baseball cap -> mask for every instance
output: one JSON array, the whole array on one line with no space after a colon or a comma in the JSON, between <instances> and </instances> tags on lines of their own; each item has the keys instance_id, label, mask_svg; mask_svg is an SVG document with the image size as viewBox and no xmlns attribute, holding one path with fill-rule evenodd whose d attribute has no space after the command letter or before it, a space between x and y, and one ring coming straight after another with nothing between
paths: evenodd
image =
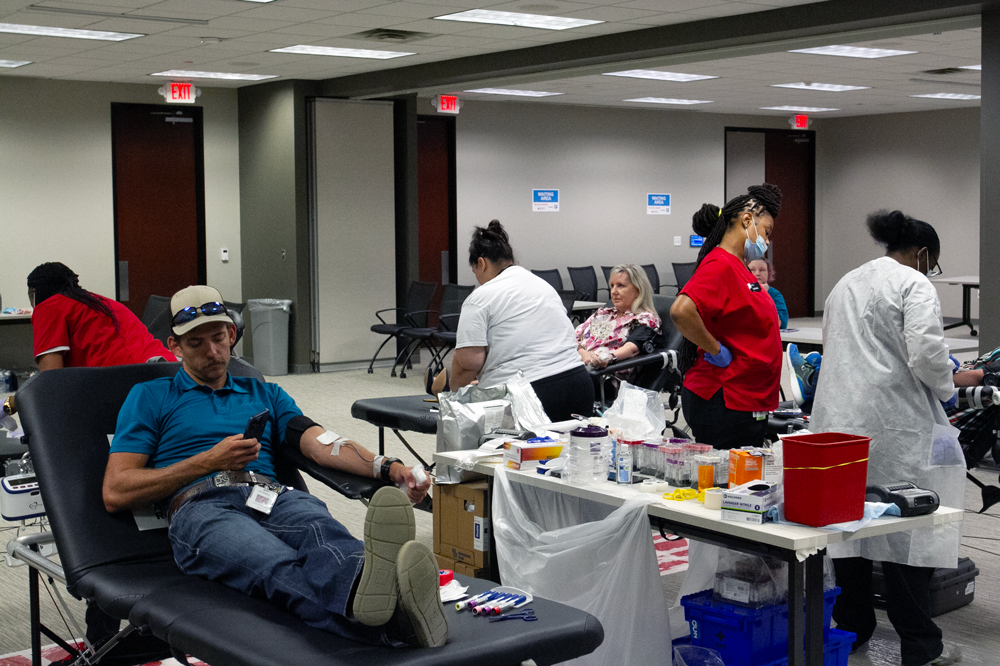
<instances>
[{"instance_id":1,"label":"baseball cap","mask_svg":"<svg viewBox=\"0 0 1000 666\"><path fill-rule=\"evenodd\" d=\"M223 304L223 299L221 293L213 287L202 285L192 285L179 291L173 295L170 302L172 331L177 336L182 335L201 325L214 322L235 323L224 309L220 312L216 312L215 304ZM178 314L186 310L187 315L195 315L191 319L179 324L175 324Z\"/></svg>"}]
</instances>

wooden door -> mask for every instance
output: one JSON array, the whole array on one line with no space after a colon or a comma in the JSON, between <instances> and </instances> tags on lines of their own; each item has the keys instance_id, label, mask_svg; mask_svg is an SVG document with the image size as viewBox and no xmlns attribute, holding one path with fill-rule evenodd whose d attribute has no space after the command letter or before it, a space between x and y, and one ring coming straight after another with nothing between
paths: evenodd
<instances>
[{"instance_id":1,"label":"wooden door","mask_svg":"<svg viewBox=\"0 0 1000 666\"><path fill-rule=\"evenodd\" d=\"M456 210L455 141L455 119L451 117L420 115L418 119L418 226L419 280L445 284L457 280L456 238L457 232Z\"/></svg>"},{"instance_id":2,"label":"wooden door","mask_svg":"<svg viewBox=\"0 0 1000 666\"><path fill-rule=\"evenodd\" d=\"M151 294L169 296L190 284L204 284L206 277L202 108L116 103L112 105L112 137L117 299L140 317Z\"/></svg>"}]
</instances>

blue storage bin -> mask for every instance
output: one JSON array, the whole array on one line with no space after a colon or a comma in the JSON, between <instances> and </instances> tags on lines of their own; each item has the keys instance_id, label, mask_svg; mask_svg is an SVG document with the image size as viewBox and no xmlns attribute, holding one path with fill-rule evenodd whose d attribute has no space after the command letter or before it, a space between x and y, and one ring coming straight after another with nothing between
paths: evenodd
<instances>
[{"instance_id":1,"label":"blue storage bin","mask_svg":"<svg viewBox=\"0 0 1000 666\"><path fill-rule=\"evenodd\" d=\"M835 628L829 628L826 633L824 643L824 655L823 666L847 666L848 660L851 648L857 636L853 633L839 630ZM787 666L788 662L787 656L762 666Z\"/></svg>"},{"instance_id":2,"label":"blue storage bin","mask_svg":"<svg viewBox=\"0 0 1000 666\"><path fill-rule=\"evenodd\" d=\"M719 652L727 666L760 666L786 657L788 648L788 604L757 608L749 608L714 600L712 589L682 597L681 602L685 609L685 618L690 624L692 644L713 649ZM841 588L836 587L824 593L824 629L829 629L834 604Z\"/></svg>"}]
</instances>

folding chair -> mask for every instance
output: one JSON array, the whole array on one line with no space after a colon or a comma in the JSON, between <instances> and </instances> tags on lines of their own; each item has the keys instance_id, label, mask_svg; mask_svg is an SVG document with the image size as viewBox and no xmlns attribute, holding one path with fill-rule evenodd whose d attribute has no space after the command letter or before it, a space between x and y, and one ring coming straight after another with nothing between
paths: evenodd
<instances>
[{"instance_id":1,"label":"folding chair","mask_svg":"<svg viewBox=\"0 0 1000 666\"><path fill-rule=\"evenodd\" d=\"M647 265L642 265L641 268L643 268L646 273L651 285L654 294L659 294L660 288L661 287L659 274L655 264L651 264Z\"/></svg>"},{"instance_id":2,"label":"folding chair","mask_svg":"<svg viewBox=\"0 0 1000 666\"><path fill-rule=\"evenodd\" d=\"M563 282L558 269L553 269L549 270L532 270L531 272L544 280L553 286L556 291L560 291L563 290Z\"/></svg>"},{"instance_id":3,"label":"folding chair","mask_svg":"<svg viewBox=\"0 0 1000 666\"><path fill-rule=\"evenodd\" d=\"M383 347L391 341L400 339L402 331L408 328L417 328L426 327L431 304L438 287L438 283L413 281L409 288L403 308L387 308L376 311L375 315L381 323L370 326L370 331L387 336L373 356L368 367L368 373L373 373L373 365ZM403 349L397 354L391 372L392 377L396 377L396 369L406 348L405 344ZM389 323L382 318L382 314L393 310L396 314L395 323Z\"/></svg>"}]
</instances>

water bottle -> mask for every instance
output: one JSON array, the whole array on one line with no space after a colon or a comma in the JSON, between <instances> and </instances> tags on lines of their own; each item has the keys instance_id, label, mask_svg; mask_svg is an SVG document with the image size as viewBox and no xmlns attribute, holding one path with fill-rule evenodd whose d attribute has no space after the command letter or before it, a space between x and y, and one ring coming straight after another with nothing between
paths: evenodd
<instances>
[{"instance_id":1,"label":"water bottle","mask_svg":"<svg viewBox=\"0 0 1000 666\"><path fill-rule=\"evenodd\" d=\"M621 440L616 443L617 473L616 478L618 485L631 485L632 481L633 449L632 442Z\"/></svg>"}]
</instances>

